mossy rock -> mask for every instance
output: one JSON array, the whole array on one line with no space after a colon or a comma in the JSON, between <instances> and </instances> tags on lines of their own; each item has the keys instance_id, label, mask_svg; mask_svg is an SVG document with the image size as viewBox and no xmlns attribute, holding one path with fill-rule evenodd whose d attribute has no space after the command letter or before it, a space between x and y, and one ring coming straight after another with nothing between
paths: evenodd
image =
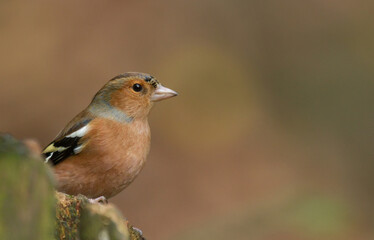
<instances>
[{"instance_id":1,"label":"mossy rock","mask_svg":"<svg viewBox=\"0 0 374 240\"><path fill-rule=\"evenodd\" d=\"M46 165L39 159L31 157L27 148L22 144L9 135L0 135L0 231L0 239L9 239L48 240L53 239L54 234L55 204L54 191L50 172Z\"/></svg>"},{"instance_id":2,"label":"mossy rock","mask_svg":"<svg viewBox=\"0 0 374 240\"><path fill-rule=\"evenodd\" d=\"M56 215L57 219L56 224L56 239L67 239L96 240L104 239L117 240L142 240L144 239L138 231L134 230L132 226L128 223L114 205L110 204L105 204L91 203L84 195L73 196L58 192L56 192L57 202L57 210Z\"/></svg>"},{"instance_id":3,"label":"mossy rock","mask_svg":"<svg viewBox=\"0 0 374 240\"><path fill-rule=\"evenodd\" d=\"M80 219L81 223L79 228L80 238L90 240L98 239L125 240L130 239L128 229L125 221L117 209L110 204L105 205L97 204L87 204L83 210L82 215Z\"/></svg>"},{"instance_id":4,"label":"mossy rock","mask_svg":"<svg viewBox=\"0 0 374 240\"><path fill-rule=\"evenodd\" d=\"M112 204L107 204L91 203L84 195L72 196L59 192L55 192L53 185L54 185L53 174L49 168L35 153L31 153L26 146L9 135L0 134L0 239L9 239L16 240L20 239L37 240L49 240L53 239L76 240L99 240L103 239L118 240L140 240L144 239L141 234L132 227Z\"/></svg>"}]
</instances>

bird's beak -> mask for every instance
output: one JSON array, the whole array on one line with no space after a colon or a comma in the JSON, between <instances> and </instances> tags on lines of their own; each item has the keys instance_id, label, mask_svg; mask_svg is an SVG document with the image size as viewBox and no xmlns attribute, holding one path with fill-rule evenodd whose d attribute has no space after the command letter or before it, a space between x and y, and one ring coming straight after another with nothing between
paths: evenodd
<instances>
[{"instance_id":1,"label":"bird's beak","mask_svg":"<svg viewBox=\"0 0 374 240\"><path fill-rule=\"evenodd\" d=\"M151 97L151 101L155 102L170 98L178 95L178 93L170 89L165 87L160 84L159 83L156 89L152 95Z\"/></svg>"}]
</instances>

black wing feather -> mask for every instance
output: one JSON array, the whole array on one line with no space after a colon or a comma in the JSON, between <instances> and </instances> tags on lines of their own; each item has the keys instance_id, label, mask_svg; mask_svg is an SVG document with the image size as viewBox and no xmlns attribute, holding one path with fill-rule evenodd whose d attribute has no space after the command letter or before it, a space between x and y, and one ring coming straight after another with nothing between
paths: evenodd
<instances>
[{"instance_id":1,"label":"black wing feather","mask_svg":"<svg viewBox=\"0 0 374 240\"><path fill-rule=\"evenodd\" d=\"M54 165L58 164L58 163L67 158L70 156L75 154L74 149L79 146L79 140L81 139L80 137L76 137L72 138L65 137L58 141L53 142L49 145L53 144L54 147L59 148L57 147L62 147L67 148L62 151L58 151L50 152L43 153L44 158L46 158L50 157L47 162L51 162Z\"/></svg>"},{"instance_id":2,"label":"black wing feather","mask_svg":"<svg viewBox=\"0 0 374 240\"><path fill-rule=\"evenodd\" d=\"M72 155L79 154L74 150L83 144L81 140L83 137L66 137L70 134L86 126L92 119L83 119L83 120L75 124L71 127L65 130L65 128L58 137L45 148L42 154L46 161L52 163L52 165L56 165Z\"/></svg>"}]
</instances>

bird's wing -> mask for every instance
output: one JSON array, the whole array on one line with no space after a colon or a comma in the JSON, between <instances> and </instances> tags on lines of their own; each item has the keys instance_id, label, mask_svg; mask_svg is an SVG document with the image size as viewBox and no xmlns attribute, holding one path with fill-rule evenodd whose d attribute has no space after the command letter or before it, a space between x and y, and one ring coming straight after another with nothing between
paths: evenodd
<instances>
[{"instance_id":1,"label":"bird's wing","mask_svg":"<svg viewBox=\"0 0 374 240\"><path fill-rule=\"evenodd\" d=\"M42 154L45 159L45 162L49 162L55 165L72 155L75 155L80 153L84 147L86 143L82 139L89 130L89 124L92 118L86 118L79 121L71 126L69 126L60 133L53 142L52 142L43 150Z\"/></svg>"}]
</instances>

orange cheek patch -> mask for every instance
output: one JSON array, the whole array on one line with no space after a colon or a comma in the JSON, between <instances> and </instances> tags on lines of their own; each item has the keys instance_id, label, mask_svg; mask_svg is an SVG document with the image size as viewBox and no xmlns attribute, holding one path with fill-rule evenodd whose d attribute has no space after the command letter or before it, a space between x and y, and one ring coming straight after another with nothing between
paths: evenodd
<instances>
[{"instance_id":1,"label":"orange cheek patch","mask_svg":"<svg viewBox=\"0 0 374 240\"><path fill-rule=\"evenodd\" d=\"M122 89L117 91L116 91L111 94L110 104L113 106L114 106L121 109L125 108L128 103L127 100L128 99L130 94L126 94L124 90Z\"/></svg>"}]
</instances>

